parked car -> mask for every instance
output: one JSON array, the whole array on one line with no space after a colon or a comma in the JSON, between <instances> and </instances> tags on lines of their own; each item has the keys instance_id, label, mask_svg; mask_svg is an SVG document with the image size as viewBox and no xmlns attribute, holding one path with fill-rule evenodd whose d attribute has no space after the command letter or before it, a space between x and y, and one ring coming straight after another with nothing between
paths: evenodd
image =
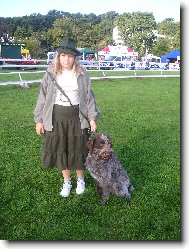
<instances>
[{"instance_id":1,"label":"parked car","mask_svg":"<svg viewBox=\"0 0 189 249\"><path fill-rule=\"evenodd\" d=\"M22 62L22 65L30 65L33 67L22 67L22 70L29 69L37 70L40 68L36 67L33 66L37 65L40 65L40 62L34 59L30 59L32 60L27 60Z\"/></svg>"},{"instance_id":2,"label":"parked car","mask_svg":"<svg viewBox=\"0 0 189 249\"><path fill-rule=\"evenodd\" d=\"M151 64L150 66L150 70L157 70L161 69L159 65L157 64Z\"/></svg>"},{"instance_id":3,"label":"parked car","mask_svg":"<svg viewBox=\"0 0 189 249\"><path fill-rule=\"evenodd\" d=\"M98 62L97 61L85 60L79 60L81 65L84 65L82 66L86 67L87 70L89 70L92 69L90 70L98 69Z\"/></svg>"},{"instance_id":4,"label":"parked car","mask_svg":"<svg viewBox=\"0 0 189 249\"><path fill-rule=\"evenodd\" d=\"M130 65L128 67L129 70L135 70L136 66L135 68L135 62L133 60Z\"/></svg>"},{"instance_id":5,"label":"parked car","mask_svg":"<svg viewBox=\"0 0 189 249\"><path fill-rule=\"evenodd\" d=\"M167 62L163 68L165 70L169 70L169 64Z\"/></svg>"},{"instance_id":6,"label":"parked car","mask_svg":"<svg viewBox=\"0 0 189 249\"><path fill-rule=\"evenodd\" d=\"M114 55L110 56L107 58L107 61L112 61L114 65L114 68L125 68L126 66L126 57L125 55L115 56L117 55L112 56Z\"/></svg>"},{"instance_id":7,"label":"parked car","mask_svg":"<svg viewBox=\"0 0 189 249\"><path fill-rule=\"evenodd\" d=\"M102 70L113 70L115 67L113 62L111 61L105 60L107 61L100 61L99 65L99 69Z\"/></svg>"},{"instance_id":8,"label":"parked car","mask_svg":"<svg viewBox=\"0 0 189 249\"><path fill-rule=\"evenodd\" d=\"M3 69L13 69L17 68L15 69L20 70L30 69L37 70L38 68L39 67L34 67L40 64L40 62L34 59L27 60L15 59L10 59L10 61L6 58L2 65L4 66ZM16 65L16 68L15 66L11 67L11 65ZM6 68L6 65L10 65L8 66ZM25 68L24 66L25 64L26 66ZM22 66L20 66L21 64ZM31 64L31 68L30 66Z\"/></svg>"}]
</instances>

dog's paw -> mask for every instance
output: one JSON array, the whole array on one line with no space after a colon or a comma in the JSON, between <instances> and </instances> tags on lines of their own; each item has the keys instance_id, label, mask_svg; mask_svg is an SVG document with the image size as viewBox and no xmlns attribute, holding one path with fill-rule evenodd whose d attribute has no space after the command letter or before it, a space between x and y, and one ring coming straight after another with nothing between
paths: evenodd
<instances>
[{"instance_id":1,"label":"dog's paw","mask_svg":"<svg viewBox=\"0 0 189 249\"><path fill-rule=\"evenodd\" d=\"M130 195L126 195L125 198L128 205L132 204L131 203L131 196Z\"/></svg>"},{"instance_id":2,"label":"dog's paw","mask_svg":"<svg viewBox=\"0 0 189 249\"><path fill-rule=\"evenodd\" d=\"M102 200L98 201L98 205L102 205L101 206L106 204L107 200L100 199Z\"/></svg>"},{"instance_id":3,"label":"dog's paw","mask_svg":"<svg viewBox=\"0 0 189 249\"><path fill-rule=\"evenodd\" d=\"M97 189L96 191L96 195L101 196L102 196L102 190Z\"/></svg>"}]
</instances>

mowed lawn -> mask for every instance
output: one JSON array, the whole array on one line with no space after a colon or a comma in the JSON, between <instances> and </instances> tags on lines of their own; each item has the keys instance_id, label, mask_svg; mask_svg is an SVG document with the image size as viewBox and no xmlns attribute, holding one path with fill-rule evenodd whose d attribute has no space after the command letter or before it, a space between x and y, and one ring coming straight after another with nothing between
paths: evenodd
<instances>
[{"instance_id":1,"label":"mowed lawn","mask_svg":"<svg viewBox=\"0 0 189 249\"><path fill-rule=\"evenodd\" d=\"M67 199L63 199L59 194L63 181L61 174L58 170L45 170L41 169L40 153L41 141L35 133L35 125L33 119L33 111L39 91L39 84L31 85L27 90L18 86L0 86L0 115L1 119L0 126L1 161L0 168L0 181L1 185L0 204L0 240L80 240L84 241L109 240L139 241L144 240L177 241L181 240L180 163L180 78L151 78L145 79L139 78L134 79L99 80L91 82L101 113L101 117L98 122L98 131L105 133L112 137L114 151L128 173L135 188L130 206L122 198L111 195L108 203L104 206L97 205L99 198L96 194L94 181L87 172L85 172L86 184L86 192L80 197L75 193L76 179L75 172L72 177L73 185L73 191Z\"/></svg>"}]
</instances>

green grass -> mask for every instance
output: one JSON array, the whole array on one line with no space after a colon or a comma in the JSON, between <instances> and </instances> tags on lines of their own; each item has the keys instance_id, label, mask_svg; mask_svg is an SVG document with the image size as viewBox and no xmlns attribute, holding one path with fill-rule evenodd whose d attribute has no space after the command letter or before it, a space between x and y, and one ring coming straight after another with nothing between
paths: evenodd
<instances>
[{"instance_id":1,"label":"green grass","mask_svg":"<svg viewBox=\"0 0 189 249\"><path fill-rule=\"evenodd\" d=\"M41 169L40 153L41 141L35 133L35 127L32 113L35 106L40 85L35 84L26 89L16 86L0 86L1 119L0 126L1 161L0 170L1 193L0 198L0 240L131 240L144 240L177 241L181 240L180 175L180 78L140 79L132 79L93 81L92 85L101 111L101 117L98 122L98 131L109 134L112 138L114 151L127 171L135 188L130 206L121 198L112 195L105 206L97 206L99 198L95 193L95 183L86 171L86 192L81 196L77 196L75 192L76 177L73 173L73 190L71 195L66 199L61 198L59 194L63 181L59 170L45 170Z\"/></svg>"},{"instance_id":2,"label":"green grass","mask_svg":"<svg viewBox=\"0 0 189 249\"><path fill-rule=\"evenodd\" d=\"M15 81L20 81L19 72L20 72L20 74L22 78L22 80L41 80L44 74L44 72L32 71L31 73L31 69L30 71L25 71L27 72L14 71L9 74L3 74L6 73L6 72L0 73L0 82ZM10 71L8 72L7 73L11 72Z\"/></svg>"}]
</instances>

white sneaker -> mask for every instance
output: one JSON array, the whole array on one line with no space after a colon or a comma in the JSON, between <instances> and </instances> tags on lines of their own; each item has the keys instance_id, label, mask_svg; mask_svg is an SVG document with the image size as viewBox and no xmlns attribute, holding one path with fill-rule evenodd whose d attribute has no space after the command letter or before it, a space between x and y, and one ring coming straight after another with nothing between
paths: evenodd
<instances>
[{"instance_id":1,"label":"white sneaker","mask_svg":"<svg viewBox=\"0 0 189 249\"><path fill-rule=\"evenodd\" d=\"M63 197L67 197L71 194L70 193L72 186L71 182L64 182L63 187L60 193L61 196Z\"/></svg>"},{"instance_id":2,"label":"white sneaker","mask_svg":"<svg viewBox=\"0 0 189 249\"><path fill-rule=\"evenodd\" d=\"M85 184L84 180L79 179L78 181L77 179L77 185L76 192L78 195L82 194L85 190Z\"/></svg>"}]
</instances>

